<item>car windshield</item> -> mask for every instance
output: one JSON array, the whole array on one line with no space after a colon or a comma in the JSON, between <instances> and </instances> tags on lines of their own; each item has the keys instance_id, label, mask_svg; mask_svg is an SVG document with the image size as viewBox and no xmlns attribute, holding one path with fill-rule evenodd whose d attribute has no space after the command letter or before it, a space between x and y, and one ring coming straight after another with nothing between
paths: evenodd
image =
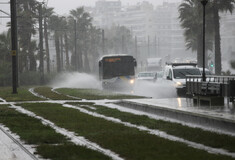
<instances>
[{"instance_id":1,"label":"car windshield","mask_svg":"<svg viewBox=\"0 0 235 160\"><path fill-rule=\"evenodd\" d=\"M174 78L177 79L185 79L187 75L201 75L200 70L196 68L186 68L184 69L173 69Z\"/></svg>"},{"instance_id":2,"label":"car windshield","mask_svg":"<svg viewBox=\"0 0 235 160\"><path fill-rule=\"evenodd\" d=\"M139 72L138 77L154 77L154 73L140 73Z\"/></svg>"}]
</instances>

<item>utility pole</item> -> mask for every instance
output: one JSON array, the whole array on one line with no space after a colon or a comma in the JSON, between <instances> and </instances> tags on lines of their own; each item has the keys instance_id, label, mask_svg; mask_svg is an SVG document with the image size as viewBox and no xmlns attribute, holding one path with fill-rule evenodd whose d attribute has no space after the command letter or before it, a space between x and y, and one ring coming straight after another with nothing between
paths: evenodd
<instances>
[{"instance_id":1,"label":"utility pole","mask_svg":"<svg viewBox=\"0 0 235 160\"><path fill-rule=\"evenodd\" d=\"M42 5L43 4L39 3L39 42L40 58L40 64L39 68L40 72L40 84L43 85L44 83L44 62L43 58L44 60L43 45L43 36L42 21Z\"/></svg>"},{"instance_id":2,"label":"utility pole","mask_svg":"<svg viewBox=\"0 0 235 160\"><path fill-rule=\"evenodd\" d=\"M103 55L105 55L105 36L104 29L102 29L102 47Z\"/></svg>"},{"instance_id":3,"label":"utility pole","mask_svg":"<svg viewBox=\"0 0 235 160\"><path fill-rule=\"evenodd\" d=\"M148 54L148 59L150 56L150 38L148 34L148 44L147 48Z\"/></svg>"},{"instance_id":4,"label":"utility pole","mask_svg":"<svg viewBox=\"0 0 235 160\"><path fill-rule=\"evenodd\" d=\"M125 39L124 41L124 35L122 35L122 54L124 54L124 43Z\"/></svg>"},{"instance_id":5,"label":"utility pole","mask_svg":"<svg viewBox=\"0 0 235 160\"><path fill-rule=\"evenodd\" d=\"M74 40L75 44L75 67L76 69L74 70L78 71L78 61L77 48L77 22L74 18L74 28L75 40L74 38L75 42Z\"/></svg>"},{"instance_id":6,"label":"utility pole","mask_svg":"<svg viewBox=\"0 0 235 160\"><path fill-rule=\"evenodd\" d=\"M154 50L156 57L158 56L157 49L157 45L156 36L155 34L154 41Z\"/></svg>"},{"instance_id":7,"label":"utility pole","mask_svg":"<svg viewBox=\"0 0 235 160\"><path fill-rule=\"evenodd\" d=\"M138 51L137 40L137 36L135 36L135 49L136 59L138 59Z\"/></svg>"},{"instance_id":8,"label":"utility pole","mask_svg":"<svg viewBox=\"0 0 235 160\"><path fill-rule=\"evenodd\" d=\"M201 2L203 6L203 70L202 77L202 81L206 81L205 70L205 8L208 1L206 0L201 0Z\"/></svg>"},{"instance_id":9,"label":"utility pole","mask_svg":"<svg viewBox=\"0 0 235 160\"><path fill-rule=\"evenodd\" d=\"M12 48L11 54L12 56L12 87L13 91L12 92L13 94L17 94L17 82L18 78L17 69L17 56L18 52L17 35L17 24L16 7L16 0L10 0L11 16L11 32Z\"/></svg>"}]
</instances>

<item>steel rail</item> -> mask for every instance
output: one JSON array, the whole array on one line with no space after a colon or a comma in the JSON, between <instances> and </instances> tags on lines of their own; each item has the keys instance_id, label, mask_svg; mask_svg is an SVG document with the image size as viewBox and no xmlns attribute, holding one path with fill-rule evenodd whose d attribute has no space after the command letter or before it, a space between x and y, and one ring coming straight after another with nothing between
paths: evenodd
<instances>
[{"instance_id":1,"label":"steel rail","mask_svg":"<svg viewBox=\"0 0 235 160\"><path fill-rule=\"evenodd\" d=\"M18 141L6 131L0 126L0 130L6 135L16 144L28 155L34 160L38 160L38 158L28 150Z\"/></svg>"}]
</instances>

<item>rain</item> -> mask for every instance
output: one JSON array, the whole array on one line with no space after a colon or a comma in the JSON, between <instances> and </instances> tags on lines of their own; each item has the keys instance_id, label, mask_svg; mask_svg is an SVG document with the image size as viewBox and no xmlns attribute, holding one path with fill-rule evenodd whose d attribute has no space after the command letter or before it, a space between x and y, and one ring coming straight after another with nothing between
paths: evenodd
<instances>
[{"instance_id":1,"label":"rain","mask_svg":"<svg viewBox=\"0 0 235 160\"><path fill-rule=\"evenodd\" d=\"M70 110L76 110L85 115L137 130L139 132L159 138L166 144L170 141L196 150L205 152L205 156L224 156L232 159L235 158L235 151L229 147L235 136L235 17L235 0L95 0L77 1L69 0L65 1L51 0L0 0L0 130L0 140L1 146L0 151L1 159L52 159L56 157L48 158L54 153L48 153L49 157L44 153L40 153L38 144L28 144L22 136L4 120L11 117L7 109L15 111L40 121L44 126L48 126L58 133L69 139L69 143L86 148L91 152L95 152L114 160L134 159L127 150L130 144L125 144L127 148L118 149L113 146L106 147L112 145L87 138L91 135L81 135L46 118L24 108L25 104L36 104L41 105L54 104ZM148 119L147 123L166 123L175 127L179 125L197 131L198 133L205 132L208 137L218 135L228 137L228 143L220 145L197 141L192 137L186 137L177 133L183 133L178 129L174 134L164 129L146 126L144 119ZM150 155L141 155L142 158L151 159L155 152L149 151ZM193 158L189 155L182 155L188 158ZM136 155L142 151L132 152ZM118 112L120 117L114 117ZM101 112L102 108L108 112ZM128 119L130 113L133 117ZM134 116L139 116L137 121ZM91 154L87 154L88 158Z\"/></svg>"}]
</instances>

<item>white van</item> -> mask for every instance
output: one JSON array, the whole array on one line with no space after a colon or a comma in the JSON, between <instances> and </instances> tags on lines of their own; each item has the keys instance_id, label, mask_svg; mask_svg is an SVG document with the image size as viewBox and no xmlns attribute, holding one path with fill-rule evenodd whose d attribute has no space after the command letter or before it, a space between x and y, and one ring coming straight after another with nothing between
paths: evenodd
<instances>
[{"instance_id":1,"label":"white van","mask_svg":"<svg viewBox=\"0 0 235 160\"><path fill-rule=\"evenodd\" d=\"M164 70L163 79L171 83L168 84L171 85L175 87L178 95L185 95L186 93L186 76L189 75L201 75L201 73L199 69L195 63L169 63L168 65L167 63Z\"/></svg>"}]
</instances>

